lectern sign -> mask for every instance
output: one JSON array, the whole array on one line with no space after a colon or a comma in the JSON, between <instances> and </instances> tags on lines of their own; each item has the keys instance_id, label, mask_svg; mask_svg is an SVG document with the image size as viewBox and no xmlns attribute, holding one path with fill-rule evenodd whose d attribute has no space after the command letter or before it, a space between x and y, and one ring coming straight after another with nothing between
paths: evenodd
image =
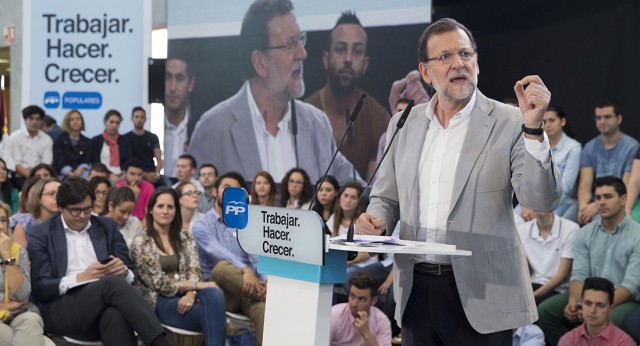
<instances>
[{"instance_id":1,"label":"lectern sign","mask_svg":"<svg viewBox=\"0 0 640 346\"><path fill-rule=\"evenodd\" d=\"M224 190L223 203L223 221L230 227L238 228L237 237L240 244L244 251L255 255L278 258L286 260L318 265L323 265L324 254L323 250L324 234L322 224L322 220L318 214L312 211L259 206L243 204L246 200L246 189L228 187ZM245 227L241 227L244 223Z\"/></svg>"}]
</instances>

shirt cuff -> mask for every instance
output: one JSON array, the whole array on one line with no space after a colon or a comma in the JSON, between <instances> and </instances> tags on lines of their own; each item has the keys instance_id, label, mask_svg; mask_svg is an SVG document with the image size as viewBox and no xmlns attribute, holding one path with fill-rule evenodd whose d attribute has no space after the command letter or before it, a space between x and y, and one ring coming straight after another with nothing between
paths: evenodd
<instances>
[{"instance_id":1,"label":"shirt cuff","mask_svg":"<svg viewBox=\"0 0 640 346\"><path fill-rule=\"evenodd\" d=\"M125 278L128 284L133 284L135 276L133 273L129 268L127 271L127 274Z\"/></svg>"},{"instance_id":2,"label":"shirt cuff","mask_svg":"<svg viewBox=\"0 0 640 346\"><path fill-rule=\"evenodd\" d=\"M82 284L77 282L76 274L72 274L64 277L60 280L59 287L59 293L60 295L64 295L68 290L74 287L81 285Z\"/></svg>"},{"instance_id":3,"label":"shirt cuff","mask_svg":"<svg viewBox=\"0 0 640 346\"><path fill-rule=\"evenodd\" d=\"M532 156L541 163L542 167L545 169L549 168L551 164L550 146L547 134L544 131L543 134L544 139L543 142L539 142L538 140L526 138L523 133L525 147L527 151Z\"/></svg>"}]
</instances>

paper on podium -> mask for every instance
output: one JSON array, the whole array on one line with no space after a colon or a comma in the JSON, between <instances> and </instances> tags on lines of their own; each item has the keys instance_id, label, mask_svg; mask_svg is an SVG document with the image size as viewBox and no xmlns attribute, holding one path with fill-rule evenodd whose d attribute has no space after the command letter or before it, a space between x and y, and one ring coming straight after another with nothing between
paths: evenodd
<instances>
[{"instance_id":1,"label":"paper on podium","mask_svg":"<svg viewBox=\"0 0 640 346\"><path fill-rule=\"evenodd\" d=\"M471 256L471 251L457 249L455 245L415 241L404 240L389 236L359 235L354 235L354 241L350 243L346 242L346 236L343 235L331 238L329 248L334 250L351 251L381 253L396 253L425 254L446 255L467 256Z\"/></svg>"}]
</instances>

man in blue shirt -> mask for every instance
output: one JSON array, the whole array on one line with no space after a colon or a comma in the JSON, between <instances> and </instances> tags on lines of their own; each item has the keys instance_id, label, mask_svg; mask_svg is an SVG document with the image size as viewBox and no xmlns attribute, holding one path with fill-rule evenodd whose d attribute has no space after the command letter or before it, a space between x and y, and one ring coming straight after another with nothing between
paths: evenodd
<instances>
[{"instance_id":1,"label":"man in blue shirt","mask_svg":"<svg viewBox=\"0 0 640 346\"><path fill-rule=\"evenodd\" d=\"M638 150L639 144L635 139L621 132L620 127L622 120L622 115L619 104L610 100L605 100L596 104L594 120L600 135L587 142L581 153L578 192L577 196L579 209L578 216L578 224L584 225L591 221L597 214L597 205L592 199L592 185L595 178L606 176L614 176L622 179L624 183L628 183L634 156Z\"/></svg>"},{"instance_id":2,"label":"man in blue shirt","mask_svg":"<svg viewBox=\"0 0 640 346\"><path fill-rule=\"evenodd\" d=\"M194 223L192 230L199 252L200 263L205 277L209 277L218 284L225 294L226 310L232 312L240 312L248 316L256 327L256 335L259 344L261 344L263 332L266 289L266 279L257 275L257 257L243 251L239 245L235 234L236 229L227 227L220 216L222 212L222 195L226 187L241 187L247 189L246 181L238 172L229 172L219 177L214 186L214 193L216 200L214 207L201 218Z\"/></svg>"},{"instance_id":3,"label":"man in blue shirt","mask_svg":"<svg viewBox=\"0 0 640 346\"><path fill-rule=\"evenodd\" d=\"M538 308L540 318L537 324L542 328L549 343L554 346L563 334L580 324L580 303L584 280L593 276L606 278L615 285L614 300L614 311L610 321L620 327L629 313L639 306L640 294L640 225L625 215L626 189L622 179L615 177L607 176L595 179L595 201L601 219L592 222L578 231L574 245L574 258L570 286L568 293L559 294L543 302Z\"/></svg>"}]
</instances>

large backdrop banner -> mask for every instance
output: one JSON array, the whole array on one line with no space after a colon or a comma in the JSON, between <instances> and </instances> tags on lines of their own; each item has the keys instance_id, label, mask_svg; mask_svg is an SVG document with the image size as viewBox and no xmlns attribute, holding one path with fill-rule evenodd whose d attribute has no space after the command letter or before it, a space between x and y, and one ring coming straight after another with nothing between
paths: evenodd
<instances>
[{"instance_id":1,"label":"large backdrop banner","mask_svg":"<svg viewBox=\"0 0 640 346\"><path fill-rule=\"evenodd\" d=\"M323 53L328 51L331 32L342 12L351 11L355 13L367 34L366 53L369 67L357 79L358 88L370 94L367 102L378 101L385 109L389 108L388 101L389 91L393 82L406 76L408 72L418 68L417 48L419 36L431 20L431 0L407 0L399 1L377 0L356 0L350 1L330 0L321 2L293 0L294 13L301 30L307 33L306 48L307 55L304 61L304 75L305 93L300 99L304 100L327 84L328 74L323 63ZM252 2L248 0L233 1L177 0L167 0L168 56L185 61L191 80L188 91L189 115L189 136L202 114L212 107L236 94L244 82L239 51L239 37L242 21ZM166 89L165 94L165 109L178 103L179 93ZM377 146L378 137L366 143L367 148ZM363 177L367 174L363 162L358 169ZM367 122L363 115L358 121Z\"/></svg>"},{"instance_id":2,"label":"large backdrop banner","mask_svg":"<svg viewBox=\"0 0 640 346\"><path fill-rule=\"evenodd\" d=\"M151 0L136 1L118 0L88 3L81 0L24 0L24 34L22 107L31 104L44 106L46 113L54 117L60 124L66 112L72 109L79 109L85 118L85 135L92 136L102 132L104 128L102 118L108 109L118 109L125 119L119 132L124 133L132 128L129 118L133 106L143 106L146 100L147 88L147 58L150 54L151 20Z\"/></svg>"}]
</instances>

